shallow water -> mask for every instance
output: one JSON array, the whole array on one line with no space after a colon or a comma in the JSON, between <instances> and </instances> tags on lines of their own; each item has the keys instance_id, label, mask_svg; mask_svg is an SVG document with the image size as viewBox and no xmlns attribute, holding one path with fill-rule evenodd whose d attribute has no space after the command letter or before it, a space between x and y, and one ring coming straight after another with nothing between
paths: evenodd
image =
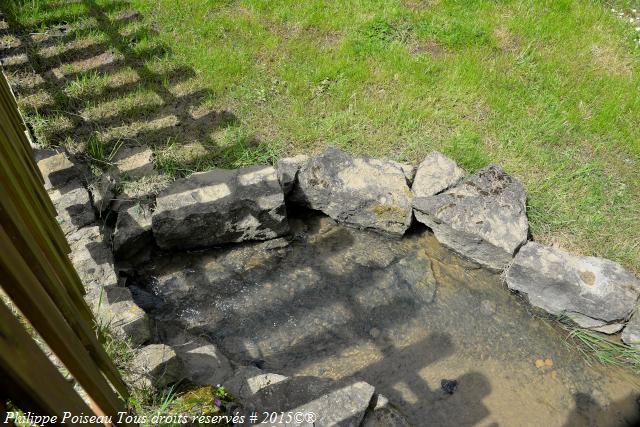
<instances>
[{"instance_id":1,"label":"shallow water","mask_svg":"<svg viewBox=\"0 0 640 427\"><path fill-rule=\"evenodd\" d=\"M139 303L152 315L163 338L182 328L207 334L232 361L256 364L267 371L290 375L312 375L341 380L354 378L366 380L398 406L414 426L584 426L612 426L635 425L639 418L637 399L640 389L637 379L624 371L587 365L553 325L531 314L526 303L508 291L498 275L480 268L443 248L427 229L414 229L401 240L390 240L368 232L341 227L324 216L314 215L291 220L295 238L288 244L282 240L179 254L159 254L146 266L134 292ZM456 379L459 385L451 396L440 389L441 379Z\"/></svg>"}]
</instances>

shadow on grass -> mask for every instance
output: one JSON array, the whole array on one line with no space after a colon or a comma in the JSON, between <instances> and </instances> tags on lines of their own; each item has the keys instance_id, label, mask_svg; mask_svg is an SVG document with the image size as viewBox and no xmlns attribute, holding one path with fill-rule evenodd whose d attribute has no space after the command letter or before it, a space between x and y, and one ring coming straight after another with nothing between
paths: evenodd
<instances>
[{"instance_id":1,"label":"shadow on grass","mask_svg":"<svg viewBox=\"0 0 640 427\"><path fill-rule=\"evenodd\" d=\"M113 148L134 145L149 145L159 157L158 167L169 174L179 175L216 166L235 165L247 150L261 150L261 142L254 138L240 138L224 146L216 141L215 130L238 127L238 119L232 111L214 109L215 96L192 68L177 61L170 50L159 39L156 32L146 24L140 14L127 8L128 2L114 1L101 4L94 0L81 0L74 2L40 4L39 19L28 19L4 9L5 28L0 31L0 61L10 81L32 133L38 142L53 146L64 145L77 153L87 153L89 144L96 141L104 147L103 152L112 152ZM64 7L72 7L67 14Z\"/></svg>"}]
</instances>

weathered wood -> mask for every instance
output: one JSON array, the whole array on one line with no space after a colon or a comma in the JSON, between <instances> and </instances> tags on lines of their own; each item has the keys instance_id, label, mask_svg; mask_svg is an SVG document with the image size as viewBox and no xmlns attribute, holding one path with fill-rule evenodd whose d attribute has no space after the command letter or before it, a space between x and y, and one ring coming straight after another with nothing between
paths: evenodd
<instances>
[{"instance_id":1,"label":"weathered wood","mask_svg":"<svg viewBox=\"0 0 640 427\"><path fill-rule=\"evenodd\" d=\"M113 386L126 399L129 394L118 372L97 339L94 318L83 297L85 290L67 255L70 248L55 218L56 212L43 185L44 181L33 158L33 154L17 104L4 74L0 74L0 174L0 286L99 408L105 414L114 416L126 408L114 391ZM93 413L37 346L3 304L0 308L0 371L3 375L3 385L9 377L16 385L14 394L27 393L32 404L47 410Z\"/></svg>"},{"instance_id":2,"label":"weathered wood","mask_svg":"<svg viewBox=\"0 0 640 427\"><path fill-rule=\"evenodd\" d=\"M73 376L107 414L112 415L124 410L124 406L115 395L84 347L49 296L43 289L27 263L22 258L19 252L11 244L11 239L0 225L0 252L2 256L0 260L0 275L3 279L3 288L15 304L39 333Z\"/></svg>"},{"instance_id":3,"label":"weathered wood","mask_svg":"<svg viewBox=\"0 0 640 427\"><path fill-rule=\"evenodd\" d=\"M65 410L74 414L91 413L89 408L73 389L72 385L64 379L57 369L32 339L8 308L0 300L0 364L5 375L10 376L8 379L21 389L22 393L27 393L31 400L48 415L61 415Z\"/></svg>"}]
</instances>

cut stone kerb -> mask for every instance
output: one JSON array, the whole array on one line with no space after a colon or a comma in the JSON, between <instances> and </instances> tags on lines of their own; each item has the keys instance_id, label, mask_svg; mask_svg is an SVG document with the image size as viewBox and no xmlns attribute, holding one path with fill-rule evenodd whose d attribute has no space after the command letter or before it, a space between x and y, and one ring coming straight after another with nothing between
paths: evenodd
<instances>
[{"instance_id":1,"label":"cut stone kerb","mask_svg":"<svg viewBox=\"0 0 640 427\"><path fill-rule=\"evenodd\" d=\"M187 178L177 180L157 197L157 206L152 218L152 230L157 243L162 248L200 248L219 244L249 240L265 240L278 237L288 232L284 195L274 168L270 166L255 166L233 170L218 169L206 172L194 174Z\"/></svg>"}]
</instances>

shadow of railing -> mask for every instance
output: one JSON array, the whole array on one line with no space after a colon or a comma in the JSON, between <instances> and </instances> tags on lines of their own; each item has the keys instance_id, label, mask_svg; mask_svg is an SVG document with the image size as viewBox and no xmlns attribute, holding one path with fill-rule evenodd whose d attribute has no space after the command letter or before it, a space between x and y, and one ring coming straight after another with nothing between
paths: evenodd
<instances>
[{"instance_id":1,"label":"shadow of railing","mask_svg":"<svg viewBox=\"0 0 640 427\"><path fill-rule=\"evenodd\" d=\"M16 37L18 41L0 50L1 62L10 80L32 132L49 145L61 145L72 141L78 152L86 151L90 140L97 139L108 153L117 145L147 145L156 148L197 143L201 149L194 159L185 159L186 165L207 162L212 165L221 152L212 135L216 129L234 125L238 120L231 111L213 109L214 94L191 67L178 63L170 50L137 12L130 10L127 2L115 1L98 4L95 0L82 0L75 2L40 4L42 19L21 22L5 14L9 27L1 32ZM71 6L73 11L65 13L63 8Z\"/></svg>"},{"instance_id":2,"label":"shadow of railing","mask_svg":"<svg viewBox=\"0 0 640 427\"><path fill-rule=\"evenodd\" d=\"M414 425L422 425L426 419L434 425L473 425L488 416L489 412L481 401L490 391L489 381L479 372L468 372L456 379L463 384L456 396L448 396L436 385L429 385L423 373L433 364L452 355L456 350L449 335L437 332L413 337L404 345L402 337L386 335L387 331L401 333L403 325L419 319L421 310L429 310L429 299L400 283L386 283L380 272L393 270L399 259L394 259L384 268L355 263L342 269L320 255L325 254L340 257L354 244L353 231L340 227L327 234L317 233L313 242L293 243L285 250L264 250L259 242L246 254L233 261L238 267L215 269L204 276L203 265L225 265L225 250L209 250L194 256L172 253L157 257L149 274L161 276L161 282L149 281L146 274L132 282L134 287L140 286L148 299L140 302L155 320L163 340L175 333L186 329L196 335L205 335L236 362L251 364L266 370L290 375L309 374L309 370L325 363L328 375L340 379L322 393L336 391L357 380L367 381L399 407ZM366 347L371 350L355 371L332 375L331 361L348 352ZM372 327L381 331L380 336L371 338ZM434 404L447 411L428 411ZM306 402L293 402L289 404L300 406Z\"/></svg>"}]
</instances>

